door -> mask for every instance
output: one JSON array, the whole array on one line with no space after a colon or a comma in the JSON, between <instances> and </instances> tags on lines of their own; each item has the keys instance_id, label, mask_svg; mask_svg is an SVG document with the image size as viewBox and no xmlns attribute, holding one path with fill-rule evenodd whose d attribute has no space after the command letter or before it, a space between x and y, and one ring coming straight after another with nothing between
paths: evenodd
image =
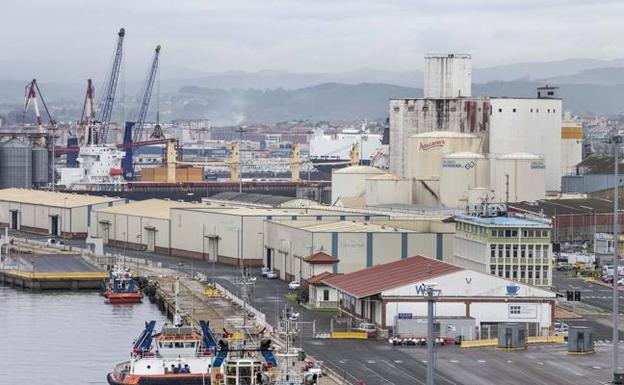
<instances>
[{"instance_id":1,"label":"door","mask_svg":"<svg viewBox=\"0 0 624 385\"><path fill-rule=\"evenodd\" d=\"M155 248L155 237L156 231L153 229L146 229L147 231L147 251L150 252L154 252Z\"/></svg>"},{"instance_id":2,"label":"door","mask_svg":"<svg viewBox=\"0 0 624 385\"><path fill-rule=\"evenodd\" d=\"M56 215L50 217L51 222L50 227L50 234L54 236L59 236L59 217Z\"/></svg>"},{"instance_id":3,"label":"door","mask_svg":"<svg viewBox=\"0 0 624 385\"><path fill-rule=\"evenodd\" d=\"M266 267L270 269L272 269L272 249L268 248L266 248Z\"/></svg>"},{"instance_id":4,"label":"door","mask_svg":"<svg viewBox=\"0 0 624 385\"><path fill-rule=\"evenodd\" d=\"M18 211L14 210L15 211L11 211L11 229L16 230L20 229L19 228L18 217Z\"/></svg>"},{"instance_id":5,"label":"door","mask_svg":"<svg viewBox=\"0 0 624 385\"><path fill-rule=\"evenodd\" d=\"M100 230L99 232L100 236L102 239L103 244L108 244L109 240L109 227L108 223L99 223Z\"/></svg>"}]
</instances>

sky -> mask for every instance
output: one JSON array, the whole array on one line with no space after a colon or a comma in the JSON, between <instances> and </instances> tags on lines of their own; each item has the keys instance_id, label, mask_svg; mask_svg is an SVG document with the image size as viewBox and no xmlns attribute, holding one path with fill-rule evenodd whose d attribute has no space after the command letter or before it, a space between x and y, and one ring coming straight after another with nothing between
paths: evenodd
<instances>
[{"instance_id":1,"label":"sky","mask_svg":"<svg viewBox=\"0 0 624 385\"><path fill-rule=\"evenodd\" d=\"M118 29L126 28L125 65L128 78L143 77L156 44L162 44L161 62L164 76L189 77L200 72L279 70L294 72L343 72L366 68L393 71L409 71L422 68L424 53L460 52L472 54L474 67L484 67L521 62L546 61L570 58L614 59L624 56L621 21L624 14L624 0L584 1L576 0L221 0L3 0L0 21L0 79L11 79L37 76L57 80L103 76L110 63Z\"/></svg>"}]
</instances>

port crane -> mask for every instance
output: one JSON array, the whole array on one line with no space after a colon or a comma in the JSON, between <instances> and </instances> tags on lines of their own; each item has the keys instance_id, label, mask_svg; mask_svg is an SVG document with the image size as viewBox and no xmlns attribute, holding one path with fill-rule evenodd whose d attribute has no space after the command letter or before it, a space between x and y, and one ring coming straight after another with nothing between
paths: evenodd
<instances>
[{"instance_id":1,"label":"port crane","mask_svg":"<svg viewBox=\"0 0 624 385\"><path fill-rule=\"evenodd\" d=\"M135 121L126 122L125 126L123 143L125 150L125 157L122 163L123 172L126 179L134 179L134 171L133 152L134 148L140 147L139 143L142 136L145 122L150 103L153 88L158 71L159 61L161 46L157 45L155 49L151 64L142 93L141 104ZM149 139L156 140L165 139L159 124L157 124Z\"/></svg>"},{"instance_id":2,"label":"port crane","mask_svg":"<svg viewBox=\"0 0 624 385\"><path fill-rule=\"evenodd\" d=\"M87 79L87 89L85 95L81 117L78 125L79 129L78 141L79 145L83 145L87 143L94 143L95 141L93 137L96 134L92 131L96 121L96 116L94 98L94 88L92 79Z\"/></svg>"},{"instance_id":3,"label":"port crane","mask_svg":"<svg viewBox=\"0 0 624 385\"><path fill-rule=\"evenodd\" d=\"M123 43L125 35L125 29L121 28L118 33L118 38L110 74L108 79L104 85L103 89L104 91L98 104L98 108L99 114L97 119L99 126L98 138L91 138L91 140L96 139L98 144L99 143L103 144L107 142L108 130L111 118L116 92L119 76L123 54Z\"/></svg>"}]
</instances>

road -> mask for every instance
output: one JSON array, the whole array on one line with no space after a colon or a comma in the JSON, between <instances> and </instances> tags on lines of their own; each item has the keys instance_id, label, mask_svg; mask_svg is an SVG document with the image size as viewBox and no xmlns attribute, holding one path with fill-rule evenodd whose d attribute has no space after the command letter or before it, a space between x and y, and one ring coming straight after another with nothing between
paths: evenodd
<instances>
[{"instance_id":1,"label":"road","mask_svg":"<svg viewBox=\"0 0 624 385\"><path fill-rule=\"evenodd\" d=\"M470 349L461 349L455 346L437 347L436 352L436 385L464 384L469 385L498 384L523 385L528 383L541 385L588 384L606 383L609 376L605 366L612 348L604 336L596 355L579 357L567 355L563 346L530 347L526 352L500 352L492 348ZM426 349L422 347L393 347L385 341L371 340L337 340L308 338L303 341L304 350L310 355L320 360L331 369L352 384L362 381L367 385L387 385L426 384ZM316 321L317 331L329 331L329 322L337 313L327 312L314 312L287 301L285 295L289 289L285 282L259 277L254 285L250 301L252 305L265 314L269 323L275 324L284 306L289 306L301 314L301 320L305 322ZM215 280L233 293L240 293L235 281L242 271L237 267L144 252L105 247L107 252L122 252L126 255L141 258L146 258L169 267L202 273ZM602 289L588 285L581 280L559 277L555 280L561 289L580 286L587 296L586 300L605 313L603 321L593 317L569 322L572 324L591 324L600 335L609 336L607 299L590 297L602 297ZM83 247L83 241L74 240L65 243ZM258 269L249 269L252 275L258 276ZM24 234L18 235L33 238L46 238ZM296 346L302 341L295 341Z\"/></svg>"}]
</instances>

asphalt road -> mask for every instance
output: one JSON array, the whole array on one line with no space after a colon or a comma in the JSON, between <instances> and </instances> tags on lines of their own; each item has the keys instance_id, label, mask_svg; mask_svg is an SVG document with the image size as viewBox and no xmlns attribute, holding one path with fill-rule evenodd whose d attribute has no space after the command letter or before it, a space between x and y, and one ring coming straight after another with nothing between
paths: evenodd
<instances>
[{"instance_id":1,"label":"asphalt road","mask_svg":"<svg viewBox=\"0 0 624 385\"><path fill-rule=\"evenodd\" d=\"M463 349L453 346L437 347L436 352L436 385L464 384L469 385L500 384L521 385L605 384L609 377L608 363L612 347L605 338L598 343L597 354L590 356L568 356L564 345L531 347L526 351L514 352L501 352L491 348ZM362 381L367 385L392 385L425 384L426 374L426 349L422 347L393 347L385 341L369 340L335 340L310 338L303 341L305 351L316 358L352 384ZM314 312L286 301L284 295L289 291L286 282L259 277L257 268L250 271L258 277L251 296L251 304L265 314L269 323L274 324L285 305L290 306L300 313L302 322L316 320L318 331L328 330L329 321L336 313ZM185 270L202 272L234 293L238 293L239 289L235 282L236 277L241 275L241 270L236 267L130 250L125 250L125 255L162 262L166 266ZM584 291L583 300L595 307L602 313L607 313L610 302L602 297L609 294L602 294L604 288L589 286L581 280L557 277L554 282L560 289L581 287ZM588 324L594 327L599 335L610 336L608 313L568 322L572 324ZM70 241L66 244L82 246L83 241ZM120 252L124 250L106 247L107 252Z\"/></svg>"}]
</instances>

